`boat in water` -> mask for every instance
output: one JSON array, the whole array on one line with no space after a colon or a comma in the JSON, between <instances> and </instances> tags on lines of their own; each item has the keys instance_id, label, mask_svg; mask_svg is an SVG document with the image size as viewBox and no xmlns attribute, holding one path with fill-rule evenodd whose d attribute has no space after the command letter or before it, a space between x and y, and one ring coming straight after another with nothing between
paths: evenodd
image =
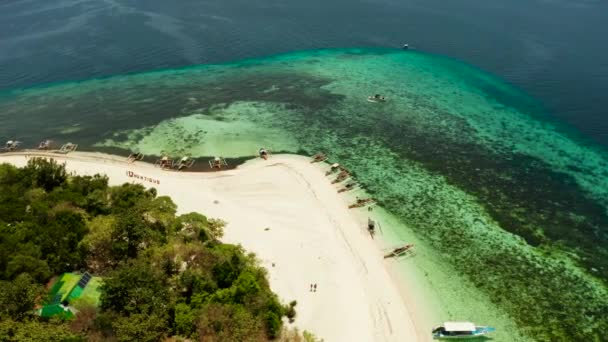
<instances>
[{"instance_id":1,"label":"boat in water","mask_svg":"<svg viewBox=\"0 0 608 342\"><path fill-rule=\"evenodd\" d=\"M463 339L481 337L491 332L495 331L495 328L484 326L477 326L470 322L445 322L443 325L436 327L432 330L433 338L436 339Z\"/></svg>"},{"instance_id":2,"label":"boat in water","mask_svg":"<svg viewBox=\"0 0 608 342\"><path fill-rule=\"evenodd\" d=\"M388 99L384 96L382 96L378 94L374 94L376 95L370 96L367 98L368 102L377 103L385 102Z\"/></svg>"}]
</instances>

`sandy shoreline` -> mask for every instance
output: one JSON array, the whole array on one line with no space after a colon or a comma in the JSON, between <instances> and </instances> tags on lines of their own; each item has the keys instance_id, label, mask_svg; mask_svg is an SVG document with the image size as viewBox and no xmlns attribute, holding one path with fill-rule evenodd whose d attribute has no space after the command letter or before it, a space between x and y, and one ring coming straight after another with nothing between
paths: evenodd
<instances>
[{"instance_id":1,"label":"sandy shoreline","mask_svg":"<svg viewBox=\"0 0 608 342\"><path fill-rule=\"evenodd\" d=\"M40 156L51 157L66 164L67 169L81 175L107 174L112 185L133 182L156 188L159 194L170 196L177 205L179 213L195 211L227 221L224 242L242 244L247 250L255 253L269 272L271 288L285 301L298 300L296 326L302 330L307 330L328 341L430 341L430 333L414 319L403 298L416 295L409 292L406 297L391 278L381 252L365 230L364 216L348 209L348 196L339 194L324 174L324 166L309 163L309 158L292 155L276 155L267 161L253 160L233 170L214 173L181 173L161 170L145 163L127 164L126 158L97 153L78 152L64 155L42 152L0 154L0 162L21 166L26 164L28 156ZM310 292L310 283L317 283L317 292Z\"/></svg>"}]
</instances>

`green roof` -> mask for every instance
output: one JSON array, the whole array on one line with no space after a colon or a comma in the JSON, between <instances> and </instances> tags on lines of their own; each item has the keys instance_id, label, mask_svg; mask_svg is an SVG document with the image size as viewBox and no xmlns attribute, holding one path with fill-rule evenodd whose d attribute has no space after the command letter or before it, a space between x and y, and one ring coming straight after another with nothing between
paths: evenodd
<instances>
[{"instance_id":1,"label":"green roof","mask_svg":"<svg viewBox=\"0 0 608 342\"><path fill-rule=\"evenodd\" d=\"M66 300L69 306L77 309L82 306L99 306L101 293L100 288L103 280L99 277L93 277L87 274L73 273L65 273L58 278L49 291L48 304L39 310L39 314L44 317L49 317L61 314L66 318L73 317L72 311L68 309L67 312L60 304ZM90 277L90 279L83 288L80 283L83 277Z\"/></svg>"}]
</instances>

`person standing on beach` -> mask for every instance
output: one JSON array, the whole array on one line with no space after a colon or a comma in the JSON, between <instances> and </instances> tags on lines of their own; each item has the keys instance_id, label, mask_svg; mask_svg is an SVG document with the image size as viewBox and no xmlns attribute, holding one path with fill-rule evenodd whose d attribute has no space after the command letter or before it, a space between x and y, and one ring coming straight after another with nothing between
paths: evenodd
<instances>
[{"instance_id":1,"label":"person standing on beach","mask_svg":"<svg viewBox=\"0 0 608 342\"><path fill-rule=\"evenodd\" d=\"M317 284L315 282L314 287L314 291L312 292L316 292L317 288Z\"/></svg>"}]
</instances>

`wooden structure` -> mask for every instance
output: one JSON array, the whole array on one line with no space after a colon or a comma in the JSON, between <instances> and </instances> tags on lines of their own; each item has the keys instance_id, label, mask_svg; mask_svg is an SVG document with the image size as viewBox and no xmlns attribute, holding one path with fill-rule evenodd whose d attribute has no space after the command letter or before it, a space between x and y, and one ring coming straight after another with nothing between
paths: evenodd
<instances>
[{"instance_id":1,"label":"wooden structure","mask_svg":"<svg viewBox=\"0 0 608 342\"><path fill-rule=\"evenodd\" d=\"M210 168L216 170L220 170L223 168L228 166L228 165L225 159L221 157L216 157L213 159L208 161L209 163Z\"/></svg>"},{"instance_id":2,"label":"wooden structure","mask_svg":"<svg viewBox=\"0 0 608 342\"><path fill-rule=\"evenodd\" d=\"M56 152L60 153L65 154L76 151L79 145L69 142L63 145L62 145L59 151Z\"/></svg>"},{"instance_id":3,"label":"wooden structure","mask_svg":"<svg viewBox=\"0 0 608 342\"><path fill-rule=\"evenodd\" d=\"M315 154L312 158L311 163L322 162L326 161L329 158L323 153L322 152Z\"/></svg>"}]
</instances>

